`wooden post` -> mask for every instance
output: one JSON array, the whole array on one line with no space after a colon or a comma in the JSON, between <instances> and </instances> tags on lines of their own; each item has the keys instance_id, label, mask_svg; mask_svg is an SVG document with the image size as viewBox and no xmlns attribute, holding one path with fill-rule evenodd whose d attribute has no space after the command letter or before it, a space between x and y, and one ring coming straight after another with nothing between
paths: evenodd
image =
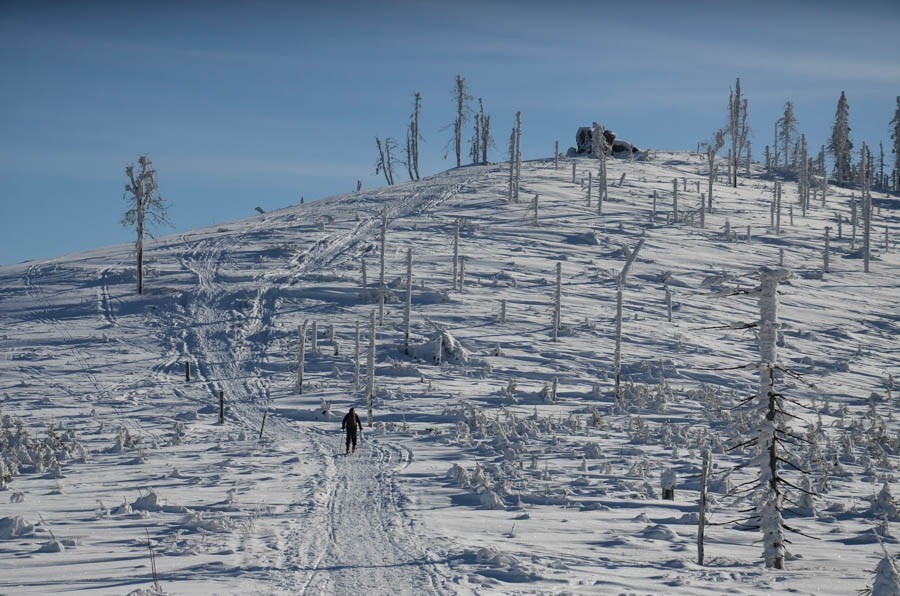
<instances>
[{"instance_id":1,"label":"wooden post","mask_svg":"<svg viewBox=\"0 0 900 596\"><path fill-rule=\"evenodd\" d=\"M748 224L747 226L747 230L746 237L747 243L750 243L751 241L752 236L751 235L751 225Z\"/></svg>"},{"instance_id":2,"label":"wooden post","mask_svg":"<svg viewBox=\"0 0 900 596\"><path fill-rule=\"evenodd\" d=\"M465 261L464 257L460 256L459 271L459 290L461 294L465 292L464 288L465 280Z\"/></svg>"},{"instance_id":3,"label":"wooden post","mask_svg":"<svg viewBox=\"0 0 900 596\"><path fill-rule=\"evenodd\" d=\"M367 423L368 427L372 427L373 421L374 386L375 382L375 314L373 310L370 315L369 344L369 348L367 366Z\"/></svg>"},{"instance_id":4,"label":"wooden post","mask_svg":"<svg viewBox=\"0 0 900 596\"><path fill-rule=\"evenodd\" d=\"M224 424L224 391L220 389L219 392L219 425Z\"/></svg>"},{"instance_id":5,"label":"wooden post","mask_svg":"<svg viewBox=\"0 0 900 596\"><path fill-rule=\"evenodd\" d=\"M554 162L554 169L558 169L559 146L559 144L558 139L555 143Z\"/></svg>"},{"instance_id":6,"label":"wooden post","mask_svg":"<svg viewBox=\"0 0 900 596\"><path fill-rule=\"evenodd\" d=\"M191 381L190 366L190 362L185 360L184 365L185 375L185 379L186 383Z\"/></svg>"},{"instance_id":7,"label":"wooden post","mask_svg":"<svg viewBox=\"0 0 900 596\"><path fill-rule=\"evenodd\" d=\"M708 449L703 450L703 458L701 474L700 499L697 543L698 551L698 565L704 565L704 538L706 517L708 476L711 468L710 453Z\"/></svg>"},{"instance_id":8,"label":"wooden post","mask_svg":"<svg viewBox=\"0 0 900 596\"><path fill-rule=\"evenodd\" d=\"M589 170L588 174L587 197L587 206L589 209L591 205L592 181L592 174Z\"/></svg>"},{"instance_id":9,"label":"wooden post","mask_svg":"<svg viewBox=\"0 0 900 596\"><path fill-rule=\"evenodd\" d=\"M561 262L557 262L556 267L556 286L554 304L554 308L552 326L552 342L558 342L558 331L560 326L561 310Z\"/></svg>"},{"instance_id":10,"label":"wooden post","mask_svg":"<svg viewBox=\"0 0 900 596\"><path fill-rule=\"evenodd\" d=\"M781 228L781 206L782 190L780 182L776 182L776 218L775 229L776 235L780 234Z\"/></svg>"},{"instance_id":11,"label":"wooden post","mask_svg":"<svg viewBox=\"0 0 900 596\"><path fill-rule=\"evenodd\" d=\"M573 160L572 167L572 183L574 184L576 180L576 164Z\"/></svg>"},{"instance_id":12,"label":"wooden post","mask_svg":"<svg viewBox=\"0 0 900 596\"><path fill-rule=\"evenodd\" d=\"M678 183L677 178L673 178L673 223L677 223L678 219Z\"/></svg>"},{"instance_id":13,"label":"wooden post","mask_svg":"<svg viewBox=\"0 0 900 596\"><path fill-rule=\"evenodd\" d=\"M502 299L501 301L500 320L501 323L506 323L506 299Z\"/></svg>"},{"instance_id":14,"label":"wooden post","mask_svg":"<svg viewBox=\"0 0 900 596\"><path fill-rule=\"evenodd\" d=\"M667 316L668 322L672 323L672 298L671 291L667 285L665 291L665 297L667 312Z\"/></svg>"},{"instance_id":15,"label":"wooden post","mask_svg":"<svg viewBox=\"0 0 900 596\"><path fill-rule=\"evenodd\" d=\"M297 388L298 394L303 394L303 387L305 367L305 356L307 327L307 321L304 321L303 325L298 329L299 341L299 358L298 367Z\"/></svg>"},{"instance_id":16,"label":"wooden post","mask_svg":"<svg viewBox=\"0 0 900 596\"><path fill-rule=\"evenodd\" d=\"M411 325L411 309L412 283L412 253L410 247L407 256L407 278L406 299L404 313L405 322L404 327L404 354L410 355L410 346L409 348Z\"/></svg>"},{"instance_id":17,"label":"wooden post","mask_svg":"<svg viewBox=\"0 0 900 596\"><path fill-rule=\"evenodd\" d=\"M779 266L783 267L784 265L784 248L779 248Z\"/></svg>"},{"instance_id":18,"label":"wooden post","mask_svg":"<svg viewBox=\"0 0 900 596\"><path fill-rule=\"evenodd\" d=\"M615 377L615 395L616 401L618 404L620 397L621 363L621 349L623 305L623 297L621 283L617 292L617 303L615 335L615 350L614 355Z\"/></svg>"},{"instance_id":19,"label":"wooden post","mask_svg":"<svg viewBox=\"0 0 900 596\"><path fill-rule=\"evenodd\" d=\"M359 321L356 321L355 330L355 358L354 381L354 391L358 392L360 388L360 325Z\"/></svg>"},{"instance_id":20,"label":"wooden post","mask_svg":"<svg viewBox=\"0 0 900 596\"><path fill-rule=\"evenodd\" d=\"M383 328L384 322L384 304L385 296L383 291L379 291L378 316L378 326Z\"/></svg>"},{"instance_id":21,"label":"wooden post","mask_svg":"<svg viewBox=\"0 0 900 596\"><path fill-rule=\"evenodd\" d=\"M459 252L459 243L460 221L457 217L454 227L453 248L453 286L452 288L455 292L458 288L458 274Z\"/></svg>"},{"instance_id":22,"label":"wooden post","mask_svg":"<svg viewBox=\"0 0 900 596\"><path fill-rule=\"evenodd\" d=\"M658 191L654 190L653 192L652 213L652 218L656 218L657 208Z\"/></svg>"},{"instance_id":23,"label":"wooden post","mask_svg":"<svg viewBox=\"0 0 900 596\"><path fill-rule=\"evenodd\" d=\"M699 207L700 217L700 227L705 230L705 194L701 192L700 197L700 203Z\"/></svg>"},{"instance_id":24,"label":"wooden post","mask_svg":"<svg viewBox=\"0 0 900 596\"><path fill-rule=\"evenodd\" d=\"M258 439L259 438L260 440L263 436L264 428L266 423L268 411L268 409L266 409L263 416L260 430Z\"/></svg>"}]
</instances>

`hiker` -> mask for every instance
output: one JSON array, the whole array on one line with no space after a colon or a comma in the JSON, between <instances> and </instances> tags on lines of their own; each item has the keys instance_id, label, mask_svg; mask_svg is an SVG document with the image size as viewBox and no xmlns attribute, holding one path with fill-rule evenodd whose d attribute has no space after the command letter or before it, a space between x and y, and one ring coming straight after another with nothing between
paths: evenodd
<instances>
[{"instance_id":1,"label":"hiker","mask_svg":"<svg viewBox=\"0 0 900 596\"><path fill-rule=\"evenodd\" d=\"M354 408L352 406L348 413L344 416L341 428L346 431L346 454L355 452L357 441L357 428L361 433L362 429L362 425L359 417L355 412Z\"/></svg>"}]
</instances>

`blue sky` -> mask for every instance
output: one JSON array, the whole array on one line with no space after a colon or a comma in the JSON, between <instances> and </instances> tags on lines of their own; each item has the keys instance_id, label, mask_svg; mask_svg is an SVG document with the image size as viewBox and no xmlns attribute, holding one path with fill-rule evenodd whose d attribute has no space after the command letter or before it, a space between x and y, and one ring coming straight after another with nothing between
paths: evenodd
<instances>
[{"instance_id":1,"label":"blue sky","mask_svg":"<svg viewBox=\"0 0 900 596\"><path fill-rule=\"evenodd\" d=\"M526 158L549 157L558 138L563 149L573 144L576 127L598 120L643 148L690 149L724 123L728 89L740 75L749 106L754 154L760 156L786 100L793 100L801 128L816 148L826 140L841 89L848 94L853 142L888 145L888 127L900 89L900 3L892 1L747 3L711 2L447 2L427 1L303 3L299 2L0 2L0 265L133 240L133 232L122 228L124 167L145 152L152 158L177 231L253 215L256 205L268 210L353 189L358 178L368 187L384 184L374 173L375 135L403 138L414 90L423 93L422 174L431 174L456 165L442 158L449 132L440 130L453 119L451 92L457 72L467 79L472 96L483 97L498 140L492 159L500 159L516 109L523 111L523 153Z\"/></svg>"}]
</instances>

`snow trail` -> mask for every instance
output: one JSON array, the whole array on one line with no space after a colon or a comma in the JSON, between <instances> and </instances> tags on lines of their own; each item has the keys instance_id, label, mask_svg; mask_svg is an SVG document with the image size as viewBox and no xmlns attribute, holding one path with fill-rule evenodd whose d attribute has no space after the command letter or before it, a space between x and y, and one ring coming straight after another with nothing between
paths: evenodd
<instances>
[{"instance_id":1,"label":"snow trail","mask_svg":"<svg viewBox=\"0 0 900 596\"><path fill-rule=\"evenodd\" d=\"M296 546L297 550L289 555L298 565L295 573L286 582L299 593L426 594L451 593L445 584L442 566L417 539L410 520L404 515L401 504L403 499L393 475L396 467L408 461L408 453L384 446L378 442L364 439L354 454L343 456L343 437L319 436L315 440L318 453L326 459L324 505L314 523L312 540L290 541L289 548ZM308 532L310 528L296 528L300 532Z\"/></svg>"}]
</instances>

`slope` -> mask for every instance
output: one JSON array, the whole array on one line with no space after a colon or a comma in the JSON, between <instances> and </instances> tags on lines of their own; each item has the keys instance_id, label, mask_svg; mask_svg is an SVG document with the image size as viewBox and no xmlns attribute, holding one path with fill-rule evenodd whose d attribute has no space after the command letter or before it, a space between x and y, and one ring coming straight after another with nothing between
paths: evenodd
<instances>
[{"instance_id":1,"label":"slope","mask_svg":"<svg viewBox=\"0 0 900 596\"><path fill-rule=\"evenodd\" d=\"M769 229L771 181L756 177L733 189L717 185L715 205L701 229L696 208L706 181L703 162L695 155L656 153L649 162L611 162L610 201L588 205L581 177L595 165L587 159L523 164L522 202L507 203L504 166L463 167L417 183L349 194L153 242L146 296L134 296L128 246L0 269L2 412L11 437L22 427L56 456L31 445L9 487L14 500L2 515L36 525L0 538L2 590L40 593L82 590L114 593L151 586L148 535L163 589L196 593L336 593L360 586L374 593L610 592L721 593L724 580L735 593L761 593L779 589L838 594L865 586L877 549L865 537L879 521L873 496L897 469L898 430L891 386L897 371L898 258L890 246L877 246L871 273L866 275L847 231L832 243L831 272L821 271L822 230L839 213L849 221L849 191L840 190L802 217L784 210L782 234ZM817 388L784 376L785 391L813 410L799 409L798 431L815 437L816 449L798 450L822 496L789 522L822 540L799 542L784 574L761 571L756 533L727 525L708 530L707 567L692 563L699 452L711 446L716 462L713 520L736 518L750 497L732 489L753 478L747 449L725 451L752 431L752 419L737 403L754 389L755 337L733 325L758 319L752 291L758 267L783 260L796 274L781 292L784 365ZM357 457L339 458L338 416L353 402L364 411L363 389L355 385L354 340L378 305L379 227L383 210L388 216L384 319L377 332L375 418ZM616 279L628 253L645 239L624 290L623 399L612 395ZM402 353L406 249L413 250L412 357ZM297 330L304 321L317 322L318 336L308 338L303 393L297 393ZM556 262L562 266L562 324L557 342L550 341ZM877 195L876 231L897 229L897 202ZM465 274L462 291L452 289L452 242L457 219ZM659 475L664 467L677 471L677 501L659 500ZM672 179L678 180L681 216L673 222ZM226 396L226 425L217 425L219 390ZM192 367L192 382L182 380L185 361ZM531 199L538 194L536 226Z\"/></svg>"}]
</instances>

